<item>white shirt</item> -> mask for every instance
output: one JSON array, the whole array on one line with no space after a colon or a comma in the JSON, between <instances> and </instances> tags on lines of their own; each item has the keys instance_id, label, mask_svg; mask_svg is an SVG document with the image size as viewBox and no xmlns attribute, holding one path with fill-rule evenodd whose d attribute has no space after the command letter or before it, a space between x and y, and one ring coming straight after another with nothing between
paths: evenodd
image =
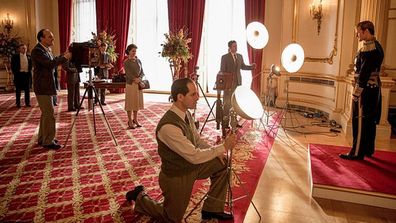
<instances>
[{"instance_id":1,"label":"white shirt","mask_svg":"<svg viewBox=\"0 0 396 223\"><path fill-rule=\"evenodd\" d=\"M195 126L192 120L190 120L190 127L193 131L194 137L198 139L197 147L194 146L191 141L188 140L186 136L184 136L182 130L174 125L170 124L164 124L158 132L158 138L164 143L173 151L181 156L189 162L193 164L198 164L206 162L215 158L225 152L225 148L223 144L211 146L201 138L195 127ZM186 114L174 105L169 109L174 112L184 121Z\"/></svg>"},{"instance_id":2,"label":"white shirt","mask_svg":"<svg viewBox=\"0 0 396 223\"><path fill-rule=\"evenodd\" d=\"M27 55L25 54L20 53L20 72L28 72L28 62Z\"/></svg>"},{"instance_id":3,"label":"white shirt","mask_svg":"<svg viewBox=\"0 0 396 223\"><path fill-rule=\"evenodd\" d=\"M40 45L44 47L44 48L47 52L49 55L52 60L53 58L52 49L49 47L47 47L40 42L39 43Z\"/></svg>"},{"instance_id":4,"label":"white shirt","mask_svg":"<svg viewBox=\"0 0 396 223\"><path fill-rule=\"evenodd\" d=\"M233 54L232 52L231 54L233 58L234 62L236 62L237 56L237 54L235 53Z\"/></svg>"}]
</instances>

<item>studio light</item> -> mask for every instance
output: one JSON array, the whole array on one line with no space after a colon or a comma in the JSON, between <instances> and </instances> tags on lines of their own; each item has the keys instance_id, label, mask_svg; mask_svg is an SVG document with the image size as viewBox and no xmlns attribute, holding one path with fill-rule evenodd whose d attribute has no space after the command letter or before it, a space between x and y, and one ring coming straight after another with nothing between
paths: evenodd
<instances>
[{"instance_id":1,"label":"studio light","mask_svg":"<svg viewBox=\"0 0 396 223\"><path fill-rule=\"evenodd\" d=\"M272 64L271 66L271 70L269 76L270 77L274 76L272 75L279 76L280 76L280 67L275 65L276 64Z\"/></svg>"},{"instance_id":2,"label":"studio light","mask_svg":"<svg viewBox=\"0 0 396 223\"><path fill-rule=\"evenodd\" d=\"M297 43L294 43L290 44L284 49L282 53L281 60L282 65L285 69L287 72L292 73L297 72L302 66L304 62L304 51L302 47L298 44Z\"/></svg>"},{"instance_id":3,"label":"studio light","mask_svg":"<svg viewBox=\"0 0 396 223\"><path fill-rule=\"evenodd\" d=\"M255 93L250 89L244 86L238 86L235 90L232 96L231 103L234 110L238 115L245 119L250 120L254 120L261 119L264 111L261 103L259 99Z\"/></svg>"},{"instance_id":4,"label":"studio light","mask_svg":"<svg viewBox=\"0 0 396 223\"><path fill-rule=\"evenodd\" d=\"M260 49L264 48L267 44L269 39L269 35L267 30L265 26L262 23L258 22L252 22L250 23L249 23L246 29L247 40L250 46L256 49Z\"/></svg>"}]
</instances>

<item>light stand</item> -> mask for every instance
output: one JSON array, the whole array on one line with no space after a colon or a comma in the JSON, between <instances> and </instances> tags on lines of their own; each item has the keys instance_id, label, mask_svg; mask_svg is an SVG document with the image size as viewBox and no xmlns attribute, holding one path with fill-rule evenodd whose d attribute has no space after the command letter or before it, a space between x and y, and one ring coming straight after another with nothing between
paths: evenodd
<instances>
[{"instance_id":1,"label":"light stand","mask_svg":"<svg viewBox=\"0 0 396 223\"><path fill-rule=\"evenodd\" d=\"M250 120L256 120L261 119L263 115L263 109L260 101L254 92L250 89L243 86L238 86L235 90L232 96L231 100L230 119L231 131L235 134L237 130L237 116L240 116L245 119ZM233 214L234 202L247 197L258 215L261 222L261 216L250 195L248 191L244 186L240 178L233 168L232 162L233 152L234 148L230 148L227 154L227 165L228 187L228 192L225 203L226 203L232 215ZM243 196L236 198L233 197L232 187L232 183L231 181L233 175L243 190L244 194ZM187 218L193 213L208 196L210 191L208 191L199 201L189 213L185 218L185 222L187 222ZM212 197L211 197L213 199L217 199Z\"/></svg>"},{"instance_id":2,"label":"light stand","mask_svg":"<svg viewBox=\"0 0 396 223\"><path fill-rule=\"evenodd\" d=\"M200 134L202 134L202 132L205 126L208 121L216 121L216 129L220 129L220 123L222 127L222 134L223 138L226 134L225 133L225 126L222 125L223 117L223 103L221 99L221 92L224 91L231 91L233 83L233 73L219 72L217 75L214 90L218 91L217 92L217 99L210 108L210 110L201 129ZM213 110L216 105L216 115L214 116L213 114ZM215 117L214 118L209 120L209 118L211 114Z\"/></svg>"},{"instance_id":3,"label":"light stand","mask_svg":"<svg viewBox=\"0 0 396 223\"><path fill-rule=\"evenodd\" d=\"M209 116L212 115L214 117L216 117L213 112L213 110L206 96L202 87L199 82L199 76L197 71L199 68L199 66L196 66L194 70L194 74L193 72L191 76L190 74L191 79L195 80L195 82L204 98L207 105L210 110L210 111L206 120L205 119L204 127L207 121ZM199 121L197 121L195 116L196 112L196 108L195 110L194 108L193 117L195 121L195 125L198 130L199 128ZM201 129L201 131L200 134L202 131Z\"/></svg>"},{"instance_id":4,"label":"light stand","mask_svg":"<svg viewBox=\"0 0 396 223\"><path fill-rule=\"evenodd\" d=\"M270 70L267 81L267 94L265 98L265 104L264 114L266 117L266 124L268 127L269 119L270 117L276 113L270 114L270 108L268 107L276 107L275 98L276 98L275 94L277 93L273 92L274 95L272 96L274 97L273 104L271 104L271 100L270 99L271 95L271 91L270 93L273 83L273 77L275 76L279 77L280 75L280 68L274 64L272 64Z\"/></svg>"},{"instance_id":5,"label":"light stand","mask_svg":"<svg viewBox=\"0 0 396 223\"><path fill-rule=\"evenodd\" d=\"M99 101L98 94L97 90L92 82L92 68L90 64L89 69L89 80L86 88L80 103L79 104L75 117L72 124L70 128L64 144L64 149L66 146L69 138L76 121L82 105L86 95L88 92L88 107L89 111L92 107L92 111L94 126L94 132L96 136L96 128L95 109L95 105L93 100L93 96L94 96L96 101ZM104 110L101 103L99 103L99 105L106 123L109 130L114 141L116 146L118 146L118 144L111 128L106 117Z\"/></svg>"},{"instance_id":6,"label":"light stand","mask_svg":"<svg viewBox=\"0 0 396 223\"><path fill-rule=\"evenodd\" d=\"M206 125L206 123L212 121L216 121L216 129L220 129L220 125L222 121L223 113L223 104L221 98L221 90L217 90L217 98L212 105L213 106L208 105L210 109L209 113L207 115L202 127L200 131L200 134L202 134L203 130ZM216 105L216 115L214 115L213 110L215 107ZM209 119L210 117L211 114L213 117L213 119Z\"/></svg>"},{"instance_id":7,"label":"light stand","mask_svg":"<svg viewBox=\"0 0 396 223\"><path fill-rule=\"evenodd\" d=\"M289 73L294 73L298 71L302 66L304 62L304 51L302 47L298 44L297 43L294 43L290 44L283 50L281 59L282 65ZM285 117L289 113L291 114L289 108L290 110L289 99L289 85L290 77L289 80L286 80L286 101L285 103L283 113L284 111ZM286 127L286 123L287 119L285 118L285 124L283 127L284 129L291 128L295 128L294 124L292 119L291 118L292 123L292 127Z\"/></svg>"}]
</instances>

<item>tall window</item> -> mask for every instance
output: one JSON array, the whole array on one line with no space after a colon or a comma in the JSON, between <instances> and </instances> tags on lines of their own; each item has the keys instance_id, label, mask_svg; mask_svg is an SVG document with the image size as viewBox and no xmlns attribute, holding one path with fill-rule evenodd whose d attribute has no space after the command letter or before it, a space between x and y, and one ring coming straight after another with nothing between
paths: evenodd
<instances>
[{"instance_id":1,"label":"tall window","mask_svg":"<svg viewBox=\"0 0 396 223\"><path fill-rule=\"evenodd\" d=\"M72 33L71 42L85 42L92 39L92 32L96 34L96 7L95 0L73 0L73 16ZM83 82L88 80L87 68L83 68L83 71L81 77L81 81Z\"/></svg>"},{"instance_id":2,"label":"tall window","mask_svg":"<svg viewBox=\"0 0 396 223\"><path fill-rule=\"evenodd\" d=\"M165 41L164 33L167 33L169 29L168 22L167 1L159 0L132 0L129 33L128 44L133 43L138 46L137 56L141 59L146 78L150 80L151 88L152 90L170 91L170 87L172 83L172 79L169 64L166 59L162 58L159 53L162 49L161 44Z\"/></svg>"},{"instance_id":3,"label":"tall window","mask_svg":"<svg viewBox=\"0 0 396 223\"><path fill-rule=\"evenodd\" d=\"M220 68L221 56L229 51L227 44L229 40L236 40L238 44L238 53L242 54L246 64L249 64L247 53L247 48L245 30L244 0L221 0L211 1L207 0L205 7L205 14L202 37L198 62L200 78L200 82L205 92L214 93L213 88L217 74ZM169 32L168 19L167 1L161 0L132 0L129 32L128 37L128 44L135 43L138 47L138 57L142 60L143 66L147 79L149 79L153 90L170 91L172 79L168 61L161 57L159 53L162 49L161 45L164 41L164 34ZM96 33L96 13L95 0L73 0L73 31L71 41L78 42L89 41L92 37L91 32ZM249 87L251 82L251 71L241 71L242 77L242 84Z\"/></svg>"},{"instance_id":4,"label":"tall window","mask_svg":"<svg viewBox=\"0 0 396 223\"><path fill-rule=\"evenodd\" d=\"M96 33L96 7L95 0L73 0L73 24L71 42L85 42L93 38L91 32Z\"/></svg>"},{"instance_id":5,"label":"tall window","mask_svg":"<svg viewBox=\"0 0 396 223\"><path fill-rule=\"evenodd\" d=\"M228 53L228 41L233 40L237 41L238 51L243 56L245 64L249 64L247 49L245 26L245 21L244 0L222 0L210 1L206 0L203 31L198 62L200 68L198 72L200 75L200 83L207 92L212 93L216 92L213 89L217 74L220 70L221 56ZM252 79L250 71L241 71L242 79L242 85L249 87Z\"/></svg>"}]
</instances>

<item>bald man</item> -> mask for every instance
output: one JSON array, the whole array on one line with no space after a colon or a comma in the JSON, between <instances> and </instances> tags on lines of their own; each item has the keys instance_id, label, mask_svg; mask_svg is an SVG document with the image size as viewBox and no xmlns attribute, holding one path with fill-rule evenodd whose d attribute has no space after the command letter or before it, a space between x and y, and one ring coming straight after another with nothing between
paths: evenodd
<instances>
[{"instance_id":1,"label":"bald man","mask_svg":"<svg viewBox=\"0 0 396 223\"><path fill-rule=\"evenodd\" d=\"M48 149L58 149L61 147L55 138L56 130L53 104L52 97L57 94L54 76L57 66L64 63L71 58L71 53L67 52L64 54L54 58L50 47L54 45L54 37L52 32L48 29L43 29L38 32L37 37L38 43L34 48L31 55L32 59L32 63L34 68L33 73L33 84L34 90L41 113L38 137L38 144Z\"/></svg>"}]
</instances>

